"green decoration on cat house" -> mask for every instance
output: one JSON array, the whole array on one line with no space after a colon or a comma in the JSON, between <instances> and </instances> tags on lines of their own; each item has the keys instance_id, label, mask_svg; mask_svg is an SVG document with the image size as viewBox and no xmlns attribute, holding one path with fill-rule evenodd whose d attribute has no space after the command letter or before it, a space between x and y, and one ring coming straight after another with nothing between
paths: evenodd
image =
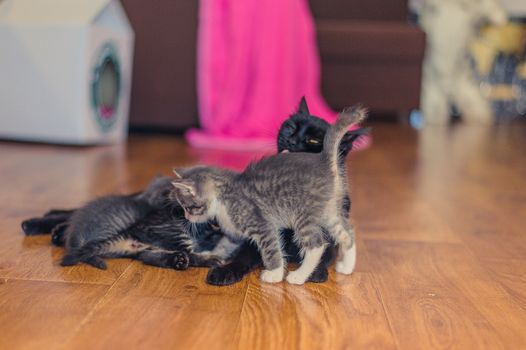
<instances>
[{"instance_id":1,"label":"green decoration on cat house","mask_svg":"<svg viewBox=\"0 0 526 350\"><path fill-rule=\"evenodd\" d=\"M116 0L0 0L0 138L20 140L72 144L93 144L122 142L126 139L130 96L134 34L120 2Z\"/></svg>"}]
</instances>

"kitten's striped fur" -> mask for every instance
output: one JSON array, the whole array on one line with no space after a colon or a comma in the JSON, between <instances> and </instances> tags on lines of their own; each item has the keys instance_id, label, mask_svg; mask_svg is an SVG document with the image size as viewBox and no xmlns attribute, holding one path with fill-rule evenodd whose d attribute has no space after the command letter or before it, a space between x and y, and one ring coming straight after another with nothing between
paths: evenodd
<instances>
[{"instance_id":1,"label":"kitten's striped fur","mask_svg":"<svg viewBox=\"0 0 526 350\"><path fill-rule=\"evenodd\" d=\"M260 278L266 282L280 282L284 275L284 261L279 234L280 230L286 228L294 231L293 239L303 253L303 266L288 275L287 282L301 284L306 281L317 264L328 243L333 239L341 246L341 260L337 267L337 271L343 273L353 273L355 257L354 233L341 210L346 193L346 178L343 170L338 165L339 144L349 125L363 121L367 112L360 106L342 111L335 124L330 127L325 137L323 150L321 154L301 153L284 153L265 158L250 165L240 174L227 170L203 166L182 170L179 178L173 181L175 196L184 209L187 219L193 222L203 222L214 217L228 236L251 240L258 246L265 268ZM323 232L330 233L328 238Z\"/></svg>"}]
</instances>

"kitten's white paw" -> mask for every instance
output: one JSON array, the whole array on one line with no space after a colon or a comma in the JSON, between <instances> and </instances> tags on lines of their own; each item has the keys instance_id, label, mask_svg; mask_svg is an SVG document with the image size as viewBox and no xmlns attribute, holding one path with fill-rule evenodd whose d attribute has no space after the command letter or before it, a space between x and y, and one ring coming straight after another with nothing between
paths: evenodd
<instances>
[{"instance_id":1,"label":"kitten's white paw","mask_svg":"<svg viewBox=\"0 0 526 350\"><path fill-rule=\"evenodd\" d=\"M300 273L296 270L289 273L286 278L287 282L291 284L301 285L305 283L307 279L304 274Z\"/></svg>"},{"instance_id":2,"label":"kitten's white paw","mask_svg":"<svg viewBox=\"0 0 526 350\"><path fill-rule=\"evenodd\" d=\"M354 272L354 267L350 267L343 262L345 261L340 261L336 263L336 265L335 270L339 273L345 274L347 275L352 274L353 270Z\"/></svg>"},{"instance_id":3,"label":"kitten's white paw","mask_svg":"<svg viewBox=\"0 0 526 350\"><path fill-rule=\"evenodd\" d=\"M355 268L356 262L356 244L354 244L354 246L344 253L342 260L338 261L336 264L335 270L339 273L345 274L347 275L352 274Z\"/></svg>"},{"instance_id":4,"label":"kitten's white paw","mask_svg":"<svg viewBox=\"0 0 526 350\"><path fill-rule=\"evenodd\" d=\"M285 268L281 267L273 270L263 270L261 274L260 278L263 282L270 283L275 283L280 282L283 280L284 274L284 269Z\"/></svg>"}]
</instances>

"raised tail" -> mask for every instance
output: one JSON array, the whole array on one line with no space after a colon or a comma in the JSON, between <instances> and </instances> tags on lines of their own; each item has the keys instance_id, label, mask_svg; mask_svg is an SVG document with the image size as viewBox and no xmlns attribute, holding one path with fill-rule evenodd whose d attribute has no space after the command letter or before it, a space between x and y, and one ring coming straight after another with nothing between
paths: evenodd
<instances>
[{"instance_id":1,"label":"raised tail","mask_svg":"<svg viewBox=\"0 0 526 350\"><path fill-rule=\"evenodd\" d=\"M328 130L324 139L322 152L332 164L337 164L338 160L339 147L341 142L349 127L354 124L359 124L365 120L367 116L367 110L359 104L345 109L339 114L335 123Z\"/></svg>"}]
</instances>

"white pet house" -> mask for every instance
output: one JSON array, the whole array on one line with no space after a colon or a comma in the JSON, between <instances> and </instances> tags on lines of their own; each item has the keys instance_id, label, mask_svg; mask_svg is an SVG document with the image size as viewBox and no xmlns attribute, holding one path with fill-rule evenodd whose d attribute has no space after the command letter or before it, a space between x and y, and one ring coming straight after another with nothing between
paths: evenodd
<instances>
[{"instance_id":1,"label":"white pet house","mask_svg":"<svg viewBox=\"0 0 526 350\"><path fill-rule=\"evenodd\" d=\"M72 144L89 144L119 142L126 139L130 92L134 34L120 2L116 0L0 0L0 138Z\"/></svg>"}]
</instances>

